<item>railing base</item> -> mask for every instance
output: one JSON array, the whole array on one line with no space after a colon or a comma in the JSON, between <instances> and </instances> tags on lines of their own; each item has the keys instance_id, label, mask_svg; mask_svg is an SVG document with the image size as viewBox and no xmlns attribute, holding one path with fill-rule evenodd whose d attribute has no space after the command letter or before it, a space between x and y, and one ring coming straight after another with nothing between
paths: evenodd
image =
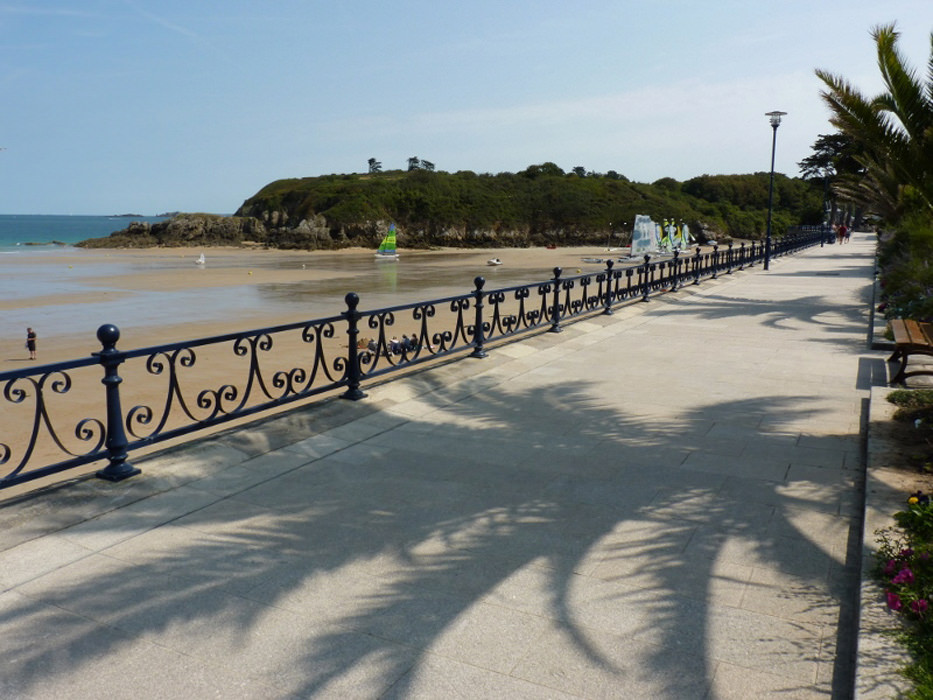
<instances>
[{"instance_id":1,"label":"railing base","mask_svg":"<svg viewBox=\"0 0 933 700\"><path fill-rule=\"evenodd\" d=\"M124 462L124 463L118 466L111 464L103 469L96 471L95 477L112 482L118 482L136 475L142 473L142 470Z\"/></svg>"},{"instance_id":2,"label":"railing base","mask_svg":"<svg viewBox=\"0 0 933 700\"><path fill-rule=\"evenodd\" d=\"M368 394L357 388L355 389L348 389L345 393L341 394L339 398L355 401L365 398Z\"/></svg>"}]
</instances>

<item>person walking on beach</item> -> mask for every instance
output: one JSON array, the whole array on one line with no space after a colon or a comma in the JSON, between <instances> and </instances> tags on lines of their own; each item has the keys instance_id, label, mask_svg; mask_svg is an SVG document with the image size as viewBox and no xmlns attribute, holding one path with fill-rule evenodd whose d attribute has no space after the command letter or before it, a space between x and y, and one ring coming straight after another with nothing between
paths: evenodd
<instances>
[{"instance_id":1,"label":"person walking on beach","mask_svg":"<svg viewBox=\"0 0 933 700\"><path fill-rule=\"evenodd\" d=\"M31 327L27 328L26 344L26 348L29 352L29 359L33 360L37 359L36 342L37 336L34 330Z\"/></svg>"}]
</instances>

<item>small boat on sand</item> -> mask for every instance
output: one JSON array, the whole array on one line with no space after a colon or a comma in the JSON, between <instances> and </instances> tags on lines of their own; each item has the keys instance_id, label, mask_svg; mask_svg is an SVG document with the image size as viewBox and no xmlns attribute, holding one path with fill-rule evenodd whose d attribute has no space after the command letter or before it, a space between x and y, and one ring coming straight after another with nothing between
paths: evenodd
<instances>
[{"instance_id":1,"label":"small boat on sand","mask_svg":"<svg viewBox=\"0 0 933 700\"><path fill-rule=\"evenodd\" d=\"M498 257L487 260L486 264L489 266L498 266L502 264L501 260Z\"/></svg>"},{"instance_id":2,"label":"small boat on sand","mask_svg":"<svg viewBox=\"0 0 933 700\"><path fill-rule=\"evenodd\" d=\"M387 233L384 237L375 255L376 260L398 260L399 256L396 251L396 232L395 225L391 224Z\"/></svg>"},{"instance_id":3,"label":"small boat on sand","mask_svg":"<svg viewBox=\"0 0 933 700\"><path fill-rule=\"evenodd\" d=\"M195 264L201 266L199 265L204 265L206 264L206 260L205 256L202 252L199 257L195 260Z\"/></svg>"},{"instance_id":4,"label":"small boat on sand","mask_svg":"<svg viewBox=\"0 0 933 700\"><path fill-rule=\"evenodd\" d=\"M585 258L581 258L584 263L597 264L601 264L606 261L602 258L583 257Z\"/></svg>"}]
</instances>

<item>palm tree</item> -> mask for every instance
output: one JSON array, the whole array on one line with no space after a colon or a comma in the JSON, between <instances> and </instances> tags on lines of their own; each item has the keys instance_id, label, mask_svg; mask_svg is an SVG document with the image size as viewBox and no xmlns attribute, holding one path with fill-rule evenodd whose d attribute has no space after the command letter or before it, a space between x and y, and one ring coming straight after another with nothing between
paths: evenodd
<instances>
[{"instance_id":1,"label":"palm tree","mask_svg":"<svg viewBox=\"0 0 933 700\"><path fill-rule=\"evenodd\" d=\"M873 212L891 220L897 220L909 209L922 208L933 214L933 33L931 33L931 54L925 83L906 63L897 46L899 35L894 24L875 27L871 33L877 47L878 63L887 90L872 98L866 98L845 79L823 70L815 71L828 89L821 94L833 112L831 123L852 139L856 149L855 158L864 169L864 174L841 176L833 187L841 197L867 205Z\"/></svg>"}]
</instances>

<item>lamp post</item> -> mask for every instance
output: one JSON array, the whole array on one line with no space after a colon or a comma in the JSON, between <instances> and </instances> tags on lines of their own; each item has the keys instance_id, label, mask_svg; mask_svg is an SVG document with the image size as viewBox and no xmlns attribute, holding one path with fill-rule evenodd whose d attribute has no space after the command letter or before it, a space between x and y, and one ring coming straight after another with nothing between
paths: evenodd
<instances>
[{"instance_id":1,"label":"lamp post","mask_svg":"<svg viewBox=\"0 0 933 700\"><path fill-rule=\"evenodd\" d=\"M769 186L768 214L766 234L764 264L764 270L768 270L771 252L772 220L773 189L774 173L774 166L777 129L781 122L781 117L788 113L780 111L773 111L765 114L770 118L770 123L773 130L771 162Z\"/></svg>"}]
</instances>

